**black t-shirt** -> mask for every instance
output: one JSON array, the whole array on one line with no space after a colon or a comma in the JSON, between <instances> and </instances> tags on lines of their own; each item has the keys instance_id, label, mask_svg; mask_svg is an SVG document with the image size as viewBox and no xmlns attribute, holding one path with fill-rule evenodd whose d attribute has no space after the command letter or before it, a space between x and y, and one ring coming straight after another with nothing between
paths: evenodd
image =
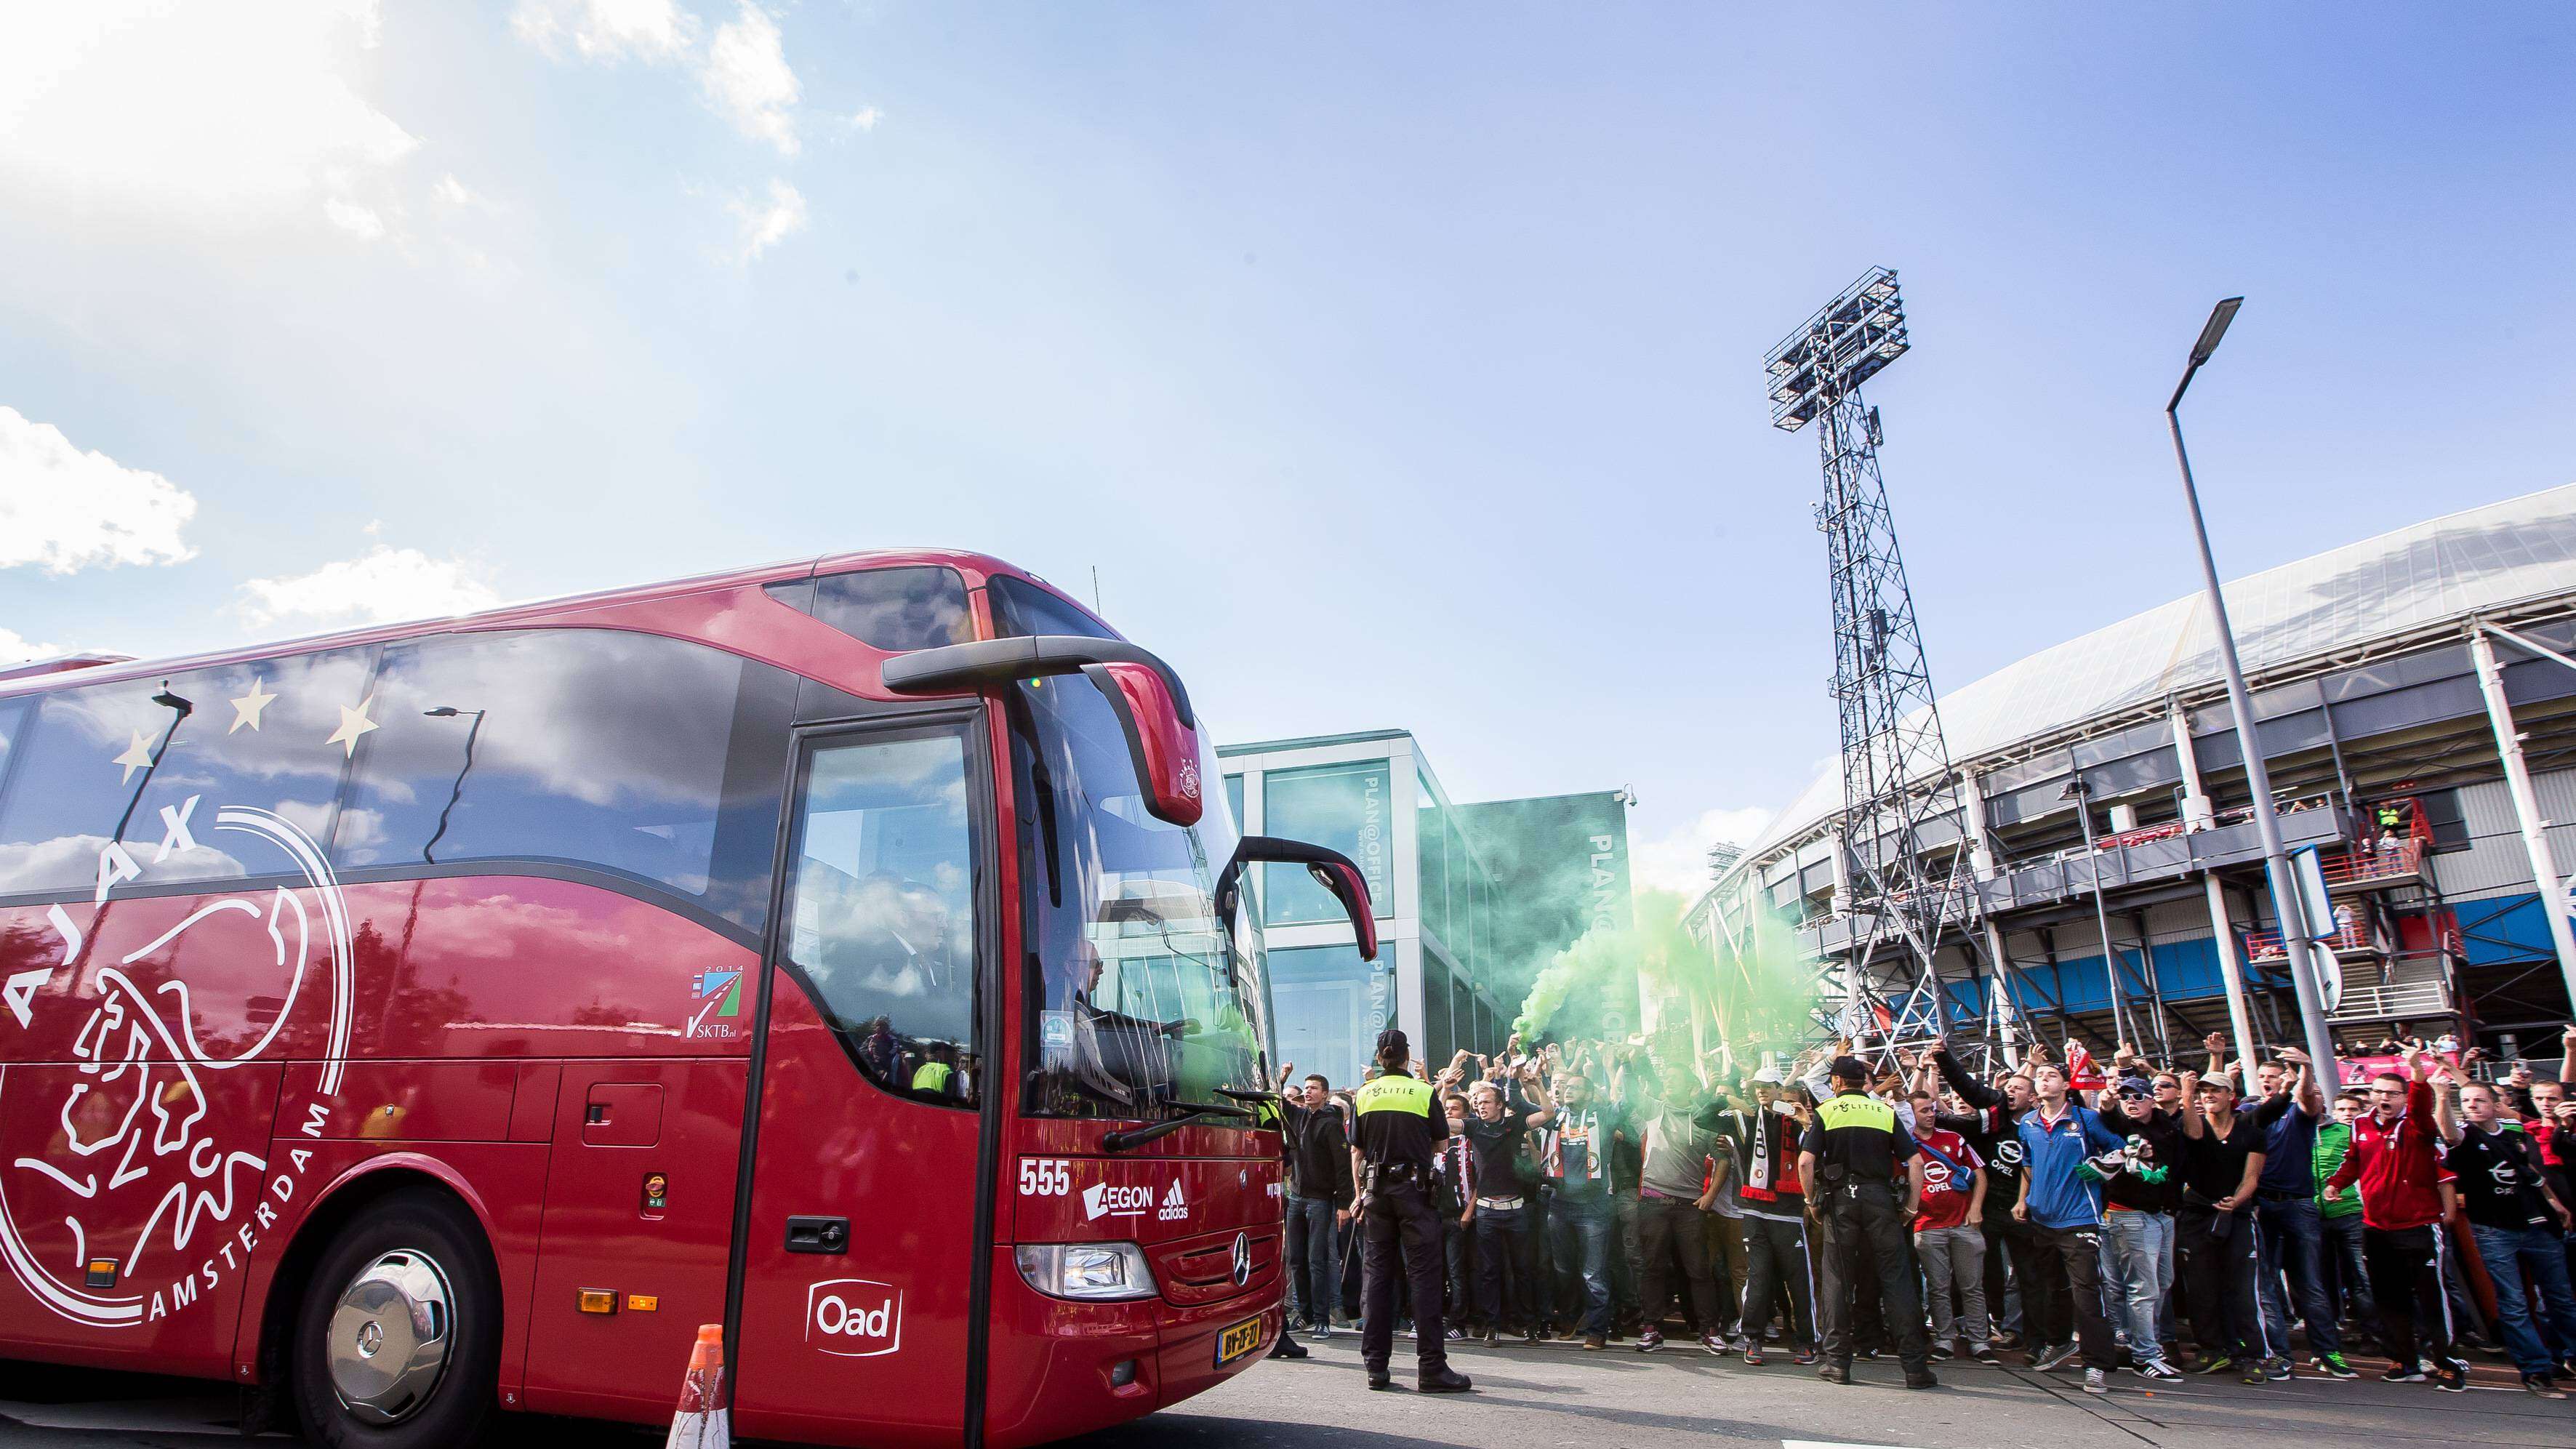
<instances>
[{"instance_id":1,"label":"black t-shirt","mask_svg":"<svg viewBox=\"0 0 2576 1449\"><path fill-rule=\"evenodd\" d=\"M2464 1211L2474 1225L2503 1228L2554 1227L2557 1221L2542 1193L2538 1159L2528 1139L2519 1131L2485 1130L2472 1123L2462 1123L2462 1141L2448 1149L2444 1164L2455 1176Z\"/></svg>"},{"instance_id":2,"label":"black t-shirt","mask_svg":"<svg viewBox=\"0 0 2576 1449\"><path fill-rule=\"evenodd\" d=\"M2223 1141L2214 1126L2204 1120L2198 1138L2183 1137L2184 1183L2206 1203L2229 1197L2240 1187L2248 1158L2264 1148L2264 1132L2246 1114L2237 1113L2232 1118L2230 1131Z\"/></svg>"},{"instance_id":3,"label":"black t-shirt","mask_svg":"<svg viewBox=\"0 0 2576 1449\"><path fill-rule=\"evenodd\" d=\"M1507 1103L1500 1119L1490 1123L1471 1112L1462 1130L1471 1146L1475 1196L1489 1198L1507 1198L1522 1195L1529 1186L1523 1146L1528 1130L1528 1118L1539 1110L1524 1103Z\"/></svg>"},{"instance_id":4,"label":"black t-shirt","mask_svg":"<svg viewBox=\"0 0 2576 1449\"><path fill-rule=\"evenodd\" d=\"M2105 1184L2106 1199L2112 1206L2153 1213L2171 1213L2179 1202L2184 1169L2183 1138L2176 1124L2160 1113L2143 1123L2107 1112L2101 1117L2105 1127L2138 1141L2143 1150L2134 1150L2132 1167L2112 1177ZM2242 1158L2237 1159L2237 1171L2242 1171Z\"/></svg>"}]
</instances>

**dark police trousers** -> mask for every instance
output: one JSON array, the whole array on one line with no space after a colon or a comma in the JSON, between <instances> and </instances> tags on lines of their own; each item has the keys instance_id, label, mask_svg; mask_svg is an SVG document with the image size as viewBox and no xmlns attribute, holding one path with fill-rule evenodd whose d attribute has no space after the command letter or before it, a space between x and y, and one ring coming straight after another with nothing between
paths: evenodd
<instances>
[{"instance_id":1,"label":"dark police trousers","mask_svg":"<svg viewBox=\"0 0 2576 1449\"><path fill-rule=\"evenodd\" d=\"M1368 1369L1383 1370L1390 1360L1396 1315L1394 1297L1399 1271L1409 1282L1412 1321L1418 1333L1417 1372L1428 1376L1447 1368L1443 1309L1445 1256L1442 1219L1420 1186L1382 1187L1368 1199L1362 1229L1363 1306L1362 1357Z\"/></svg>"},{"instance_id":2,"label":"dark police trousers","mask_svg":"<svg viewBox=\"0 0 2576 1449\"><path fill-rule=\"evenodd\" d=\"M1848 1368L1853 1358L1853 1290L1864 1276L1875 1279L1883 1312L1903 1366L1910 1372L1928 1371L1928 1343L1916 1281L1917 1265L1896 1190L1886 1182L1866 1182L1822 1190L1816 1266L1820 1274L1818 1316L1823 1338L1822 1355L1827 1363Z\"/></svg>"}]
</instances>

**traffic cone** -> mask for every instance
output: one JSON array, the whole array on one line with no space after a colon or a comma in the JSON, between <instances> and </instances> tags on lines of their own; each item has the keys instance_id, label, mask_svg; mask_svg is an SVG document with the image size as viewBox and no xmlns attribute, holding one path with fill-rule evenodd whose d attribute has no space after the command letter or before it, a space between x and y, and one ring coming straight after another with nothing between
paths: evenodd
<instances>
[{"instance_id":1,"label":"traffic cone","mask_svg":"<svg viewBox=\"0 0 2576 1449\"><path fill-rule=\"evenodd\" d=\"M729 1413L727 1405L722 1327L719 1323L700 1326L665 1449L730 1449Z\"/></svg>"}]
</instances>

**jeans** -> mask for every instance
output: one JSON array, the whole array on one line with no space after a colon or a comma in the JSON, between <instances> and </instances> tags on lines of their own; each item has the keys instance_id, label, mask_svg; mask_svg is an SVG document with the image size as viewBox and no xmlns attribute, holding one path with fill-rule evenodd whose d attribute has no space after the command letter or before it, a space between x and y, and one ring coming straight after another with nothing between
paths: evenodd
<instances>
[{"instance_id":1,"label":"jeans","mask_svg":"<svg viewBox=\"0 0 2576 1449\"><path fill-rule=\"evenodd\" d=\"M1642 1245L1640 1272L1644 1324L1649 1329L1659 1327L1671 1305L1673 1259L1678 1256L1691 1315L1703 1333L1716 1333L1721 1320L1705 1247L1703 1215L1692 1200L1649 1195L1639 1205L1638 1232Z\"/></svg>"},{"instance_id":2,"label":"jeans","mask_svg":"<svg viewBox=\"0 0 2576 1449\"><path fill-rule=\"evenodd\" d=\"M1287 1253L1292 1293L1303 1289L1302 1310L1306 1323L1319 1326L1331 1323L1333 1305L1340 1295L1341 1264L1339 1258L1335 1217L1336 1205L1328 1199L1292 1196L1288 1200L1287 1225Z\"/></svg>"},{"instance_id":3,"label":"jeans","mask_svg":"<svg viewBox=\"0 0 2576 1449\"><path fill-rule=\"evenodd\" d=\"M2256 1219L2260 1227L2261 1269L2259 1283L2267 1322L2279 1327L2280 1352L2288 1352L2287 1327L2291 1317L2280 1281L2286 1268L2289 1294L2297 1298L2299 1318L2305 1322L2309 1349L2316 1354L2340 1353L2338 1317L2321 1268L2324 1247L2319 1206L2313 1198L2274 1199L2266 1196L2256 1203Z\"/></svg>"},{"instance_id":4,"label":"jeans","mask_svg":"<svg viewBox=\"0 0 2576 1449\"><path fill-rule=\"evenodd\" d=\"M2477 1225L2471 1230L2493 1288L2504 1345L2524 1376L2552 1374L2554 1362L2536 1327L2525 1293L2526 1282L2538 1291L2541 1307L2561 1343L2576 1343L2576 1292L2572 1294L2561 1233L2550 1227L2503 1228Z\"/></svg>"},{"instance_id":5,"label":"jeans","mask_svg":"<svg viewBox=\"0 0 2576 1449\"><path fill-rule=\"evenodd\" d=\"M1972 1222L1949 1227L1916 1231L1913 1239L1929 1293L1932 1342L1951 1343L1955 1335L1964 1337L1970 1346L1984 1346L1990 1337L1983 1266L1986 1246L1981 1228ZM1955 1319L1952 1301L1954 1284L1959 1301Z\"/></svg>"},{"instance_id":6,"label":"jeans","mask_svg":"<svg viewBox=\"0 0 2576 1449\"><path fill-rule=\"evenodd\" d=\"M1701 1325L1704 1332L1740 1331L1740 1303L1749 1274L1745 1219L1712 1212L1706 1215L1706 1239L1707 1254L1721 1322Z\"/></svg>"},{"instance_id":7,"label":"jeans","mask_svg":"<svg viewBox=\"0 0 2576 1449\"><path fill-rule=\"evenodd\" d=\"M2036 1271L2029 1226L1992 1207L1992 1189L1984 1229L1988 1249L1985 1272L1986 1299L1990 1317L1998 1331L2023 1333L2036 1339L2023 1317Z\"/></svg>"},{"instance_id":8,"label":"jeans","mask_svg":"<svg viewBox=\"0 0 2576 1449\"><path fill-rule=\"evenodd\" d=\"M1458 1214L1442 1210L1446 1292L1444 1316L1446 1324L1451 1327L1463 1326L1469 1317L1474 1298L1470 1261L1471 1226L1459 1221Z\"/></svg>"},{"instance_id":9,"label":"jeans","mask_svg":"<svg viewBox=\"0 0 2576 1449\"><path fill-rule=\"evenodd\" d=\"M1625 1332L1638 1323L1640 1312L1640 1191L1632 1188L1612 1193L1613 1225L1611 1264L1614 1322Z\"/></svg>"},{"instance_id":10,"label":"jeans","mask_svg":"<svg viewBox=\"0 0 2576 1449\"><path fill-rule=\"evenodd\" d=\"M1473 1222L1479 1307L1489 1329L1497 1332L1534 1326L1543 1313L1542 1296L1537 1290L1535 1255L1534 1207L1499 1209L1479 1205Z\"/></svg>"},{"instance_id":11,"label":"jeans","mask_svg":"<svg viewBox=\"0 0 2576 1449\"><path fill-rule=\"evenodd\" d=\"M2118 1305L2126 1325L2131 1353L2141 1366L2162 1360L2163 1354L2159 1316L2172 1286L2170 1270L2174 1220L2167 1214L2119 1210L2106 1214L2104 1237L2113 1262L2112 1292L2108 1296Z\"/></svg>"},{"instance_id":12,"label":"jeans","mask_svg":"<svg viewBox=\"0 0 2576 1449\"><path fill-rule=\"evenodd\" d=\"M1782 1314L1784 1336L1795 1347L1811 1347L1817 1342L1814 1323L1812 1273L1804 1222L1748 1216L1740 1220L1749 1259L1748 1279L1742 1302L1740 1331L1758 1343L1775 1310Z\"/></svg>"},{"instance_id":13,"label":"jeans","mask_svg":"<svg viewBox=\"0 0 2576 1449\"><path fill-rule=\"evenodd\" d=\"M1581 1317L1578 1329L1587 1337L1607 1335L1611 1326L1610 1247L1615 1224L1614 1209L1608 1194L1576 1196L1558 1192L1550 1214L1549 1230L1559 1271L1578 1271L1581 1290Z\"/></svg>"},{"instance_id":14,"label":"jeans","mask_svg":"<svg viewBox=\"0 0 2576 1449\"><path fill-rule=\"evenodd\" d=\"M2379 1317L2364 1256L2363 1219L2357 1211L2337 1216L2321 1216L2321 1226L2325 1247L2319 1257L2332 1285L2329 1290L2330 1301L2340 1303L2372 1335L2377 1335Z\"/></svg>"}]
</instances>

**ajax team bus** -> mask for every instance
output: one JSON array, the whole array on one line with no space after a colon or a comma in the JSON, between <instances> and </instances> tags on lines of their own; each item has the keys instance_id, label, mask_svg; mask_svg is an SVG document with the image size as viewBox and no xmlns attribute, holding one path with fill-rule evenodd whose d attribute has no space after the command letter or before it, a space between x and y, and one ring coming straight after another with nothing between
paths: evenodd
<instances>
[{"instance_id":1,"label":"ajax team bus","mask_svg":"<svg viewBox=\"0 0 2576 1449\"><path fill-rule=\"evenodd\" d=\"M1196 1393L1257 1361L1281 1331L1280 1138L1261 1101L1268 994L1242 867L1259 860L1309 872L1341 901L1373 955L1372 909L1348 859L1290 841L1238 838L1187 690L1165 664L1029 574L970 553L856 555L161 664L91 661L0 678L0 1357L200 1375L242 1385L251 1415L344 1446L454 1445L510 1410L666 1422L700 1324L724 1324L737 1433L849 1444L1029 1445L1119 1422Z\"/></svg>"}]
</instances>

